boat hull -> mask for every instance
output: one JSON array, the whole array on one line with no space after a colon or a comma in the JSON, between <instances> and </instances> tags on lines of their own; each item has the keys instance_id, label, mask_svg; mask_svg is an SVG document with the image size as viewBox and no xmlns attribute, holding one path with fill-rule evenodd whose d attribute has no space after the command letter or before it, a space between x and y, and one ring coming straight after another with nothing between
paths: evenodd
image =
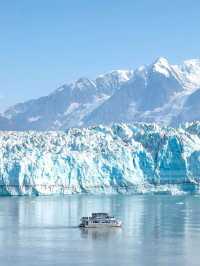
<instances>
[{"instance_id":1,"label":"boat hull","mask_svg":"<svg viewBox=\"0 0 200 266\"><path fill-rule=\"evenodd\" d=\"M89 225L84 224L80 224L79 227L86 228L106 228L121 227L122 225L121 223L115 224L113 224L109 223L111 224L102 223L99 223L95 224L87 224Z\"/></svg>"}]
</instances>

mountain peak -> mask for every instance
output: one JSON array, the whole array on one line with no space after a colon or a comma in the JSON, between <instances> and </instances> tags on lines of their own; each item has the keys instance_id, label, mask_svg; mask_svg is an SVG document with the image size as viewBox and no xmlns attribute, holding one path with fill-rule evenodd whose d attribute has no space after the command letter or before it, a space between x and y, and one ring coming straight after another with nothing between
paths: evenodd
<instances>
[{"instance_id":1,"label":"mountain peak","mask_svg":"<svg viewBox=\"0 0 200 266\"><path fill-rule=\"evenodd\" d=\"M163 57L160 57L156 59L156 60L151 66L154 72L158 72L163 75L167 77L171 76L170 75L171 69L171 67L167 59Z\"/></svg>"},{"instance_id":2,"label":"mountain peak","mask_svg":"<svg viewBox=\"0 0 200 266\"><path fill-rule=\"evenodd\" d=\"M164 66L168 65L169 65L169 64L168 60L164 57L158 57L153 64L154 65L158 65L156 64L162 65L166 65Z\"/></svg>"},{"instance_id":3,"label":"mountain peak","mask_svg":"<svg viewBox=\"0 0 200 266\"><path fill-rule=\"evenodd\" d=\"M121 87L121 85L127 82L131 79L133 75L133 71L131 70L115 70L98 76L95 81L96 86L100 89L102 93L110 95L112 94Z\"/></svg>"},{"instance_id":4,"label":"mountain peak","mask_svg":"<svg viewBox=\"0 0 200 266\"><path fill-rule=\"evenodd\" d=\"M174 65L173 67L178 75L180 80L182 81L183 85L186 89L193 90L198 89L200 86L200 59L191 59L183 61L183 64L179 65Z\"/></svg>"},{"instance_id":5,"label":"mountain peak","mask_svg":"<svg viewBox=\"0 0 200 266\"><path fill-rule=\"evenodd\" d=\"M186 60L185 59L184 64L190 66L188 65L193 66L200 66L200 59L188 59L190 60Z\"/></svg>"},{"instance_id":6,"label":"mountain peak","mask_svg":"<svg viewBox=\"0 0 200 266\"><path fill-rule=\"evenodd\" d=\"M115 70L108 72L109 73L99 75L97 78L97 80L100 79L106 79L104 80L116 78L120 81L118 82L123 82L128 81L131 77L133 73L133 71L131 70Z\"/></svg>"}]
</instances>

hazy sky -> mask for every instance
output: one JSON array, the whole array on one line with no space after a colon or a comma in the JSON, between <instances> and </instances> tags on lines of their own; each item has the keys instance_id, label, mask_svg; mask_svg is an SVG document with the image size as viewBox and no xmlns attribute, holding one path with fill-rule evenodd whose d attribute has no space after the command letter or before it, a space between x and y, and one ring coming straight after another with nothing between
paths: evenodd
<instances>
[{"instance_id":1,"label":"hazy sky","mask_svg":"<svg viewBox=\"0 0 200 266\"><path fill-rule=\"evenodd\" d=\"M200 0L166 0L70 0L1 0L0 5L0 103L0 111L10 104L47 94L62 84L82 76L94 77L99 74L115 69L134 68L142 64L149 64L159 56L167 57L171 63L179 63L185 59L200 57Z\"/></svg>"}]
</instances>

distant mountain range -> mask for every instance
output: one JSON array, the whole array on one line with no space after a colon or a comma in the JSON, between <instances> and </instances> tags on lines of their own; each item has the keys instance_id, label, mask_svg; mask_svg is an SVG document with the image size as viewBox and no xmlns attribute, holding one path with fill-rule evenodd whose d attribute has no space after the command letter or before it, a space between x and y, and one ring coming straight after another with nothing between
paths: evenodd
<instances>
[{"instance_id":1,"label":"distant mountain range","mask_svg":"<svg viewBox=\"0 0 200 266\"><path fill-rule=\"evenodd\" d=\"M142 66L135 70L119 70L98 76L94 81L86 78L81 78L71 84L66 84L56 90L47 96L14 105L0 115L0 130L62 130L71 127L80 127L101 124L110 124L114 122L154 122L174 126L187 121L200 120L200 59L196 59L184 61L182 65L171 65L166 58L158 58L153 64L146 66Z\"/></svg>"}]
</instances>

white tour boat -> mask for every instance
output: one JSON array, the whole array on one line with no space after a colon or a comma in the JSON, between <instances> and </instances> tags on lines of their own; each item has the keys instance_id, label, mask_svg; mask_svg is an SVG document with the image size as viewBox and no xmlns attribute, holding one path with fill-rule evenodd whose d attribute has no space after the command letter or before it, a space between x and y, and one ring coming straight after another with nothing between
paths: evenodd
<instances>
[{"instance_id":1,"label":"white tour boat","mask_svg":"<svg viewBox=\"0 0 200 266\"><path fill-rule=\"evenodd\" d=\"M90 228L94 228L111 227L120 227L122 226L122 222L121 221L116 219L115 217L111 216L110 216L106 213L92 213L92 216L90 217L83 217L81 218L81 222L79 226L79 227Z\"/></svg>"}]
</instances>

